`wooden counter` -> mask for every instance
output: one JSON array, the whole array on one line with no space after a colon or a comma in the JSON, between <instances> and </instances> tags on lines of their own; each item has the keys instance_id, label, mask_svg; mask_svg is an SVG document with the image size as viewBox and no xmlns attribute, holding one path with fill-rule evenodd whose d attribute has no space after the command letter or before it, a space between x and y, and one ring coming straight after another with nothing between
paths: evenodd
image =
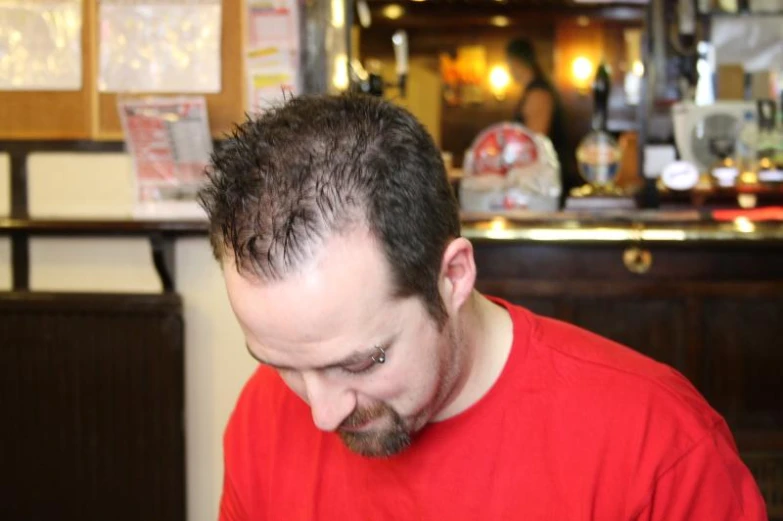
<instances>
[{"instance_id":1,"label":"wooden counter","mask_svg":"<svg viewBox=\"0 0 783 521\"><path fill-rule=\"evenodd\" d=\"M783 519L783 225L779 223L754 223L743 219L725 224L707 221L695 214L681 216L638 213L576 219L566 214L512 218L467 217L463 234L473 240L479 274L477 286L481 291L513 301L541 314L565 320L615 340L674 367L686 375L729 422L746 462L751 467L766 497L771 519Z\"/></svg>"},{"instance_id":2,"label":"wooden counter","mask_svg":"<svg viewBox=\"0 0 783 521\"><path fill-rule=\"evenodd\" d=\"M783 519L783 309L783 225L779 223L755 223L745 219L724 223L713 222L696 212L635 212L594 215L566 213L554 214L463 215L463 235L473 241L479 274L477 285L481 291L521 304L540 314L562 319L601 334L673 366L685 374L730 423L743 455L759 481L772 518ZM172 242L181 236L206 235L205 222L111 221L54 221L0 219L0 235L15 237L14 248L26 245L29 236L149 236L153 258L166 290L174 291ZM24 290L29 269L25 251L14 251L14 278Z\"/></svg>"}]
</instances>

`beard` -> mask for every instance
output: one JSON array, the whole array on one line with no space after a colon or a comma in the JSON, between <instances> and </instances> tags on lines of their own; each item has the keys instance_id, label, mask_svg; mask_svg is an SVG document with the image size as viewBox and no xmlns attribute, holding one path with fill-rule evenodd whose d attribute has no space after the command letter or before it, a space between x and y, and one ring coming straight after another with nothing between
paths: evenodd
<instances>
[{"instance_id":1,"label":"beard","mask_svg":"<svg viewBox=\"0 0 783 521\"><path fill-rule=\"evenodd\" d=\"M337 432L349 450L366 457L387 457L395 455L403 451L411 444L412 436L411 430L405 423L399 413L386 404L381 403L368 408L356 409L341 425ZM386 425L376 429L364 431L353 431L348 429L362 425L373 420L378 420Z\"/></svg>"},{"instance_id":2,"label":"beard","mask_svg":"<svg viewBox=\"0 0 783 521\"><path fill-rule=\"evenodd\" d=\"M367 407L356 409L342 422L337 432L349 450L366 457L389 457L401 453L410 446L415 433L425 426L436 413L452 398L455 387L464 382L459 381L459 368L464 354L462 337L448 322L439 328L442 335L438 348L439 356L434 389L428 400L418 412L409 417L407 423L395 409L383 402ZM374 420L381 426L365 430L350 430Z\"/></svg>"}]
</instances>

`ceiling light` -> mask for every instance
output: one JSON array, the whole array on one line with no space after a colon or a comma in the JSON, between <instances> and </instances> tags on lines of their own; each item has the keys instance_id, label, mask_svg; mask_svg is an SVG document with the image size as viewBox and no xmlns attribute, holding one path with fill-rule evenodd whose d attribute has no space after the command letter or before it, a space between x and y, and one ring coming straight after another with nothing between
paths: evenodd
<instances>
[{"instance_id":1,"label":"ceiling light","mask_svg":"<svg viewBox=\"0 0 783 521\"><path fill-rule=\"evenodd\" d=\"M509 25L510 21L508 17L504 16L493 16L490 20L491 24L497 27L505 27Z\"/></svg>"},{"instance_id":2,"label":"ceiling light","mask_svg":"<svg viewBox=\"0 0 783 521\"><path fill-rule=\"evenodd\" d=\"M383 8L382 12L383 16L389 19L393 20L401 18L405 12L403 7L398 4L389 4Z\"/></svg>"}]
</instances>

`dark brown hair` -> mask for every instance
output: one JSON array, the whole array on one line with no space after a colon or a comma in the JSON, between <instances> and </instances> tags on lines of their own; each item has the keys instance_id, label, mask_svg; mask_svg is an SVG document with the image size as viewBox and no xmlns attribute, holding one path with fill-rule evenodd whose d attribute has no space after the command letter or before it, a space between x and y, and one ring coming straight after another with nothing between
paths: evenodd
<instances>
[{"instance_id":1,"label":"dark brown hair","mask_svg":"<svg viewBox=\"0 0 783 521\"><path fill-rule=\"evenodd\" d=\"M515 59L528 66L533 70L535 77L543 77L544 75L533 46L530 41L524 38L519 38L509 42L506 48L506 53L507 57Z\"/></svg>"},{"instance_id":2,"label":"dark brown hair","mask_svg":"<svg viewBox=\"0 0 783 521\"><path fill-rule=\"evenodd\" d=\"M237 127L230 138L213 153L207 183L198 196L209 217L211 242L216 258L221 261L232 254L238 269L264 280L278 280L302 265L330 234L337 233L362 219L383 247L391 269L396 296L419 296L439 325L447 319L437 285L442 256L449 240L460 235L459 209L447 177L440 152L423 126L406 110L377 98L353 94L336 96L319 95L294 98Z\"/></svg>"}]
</instances>

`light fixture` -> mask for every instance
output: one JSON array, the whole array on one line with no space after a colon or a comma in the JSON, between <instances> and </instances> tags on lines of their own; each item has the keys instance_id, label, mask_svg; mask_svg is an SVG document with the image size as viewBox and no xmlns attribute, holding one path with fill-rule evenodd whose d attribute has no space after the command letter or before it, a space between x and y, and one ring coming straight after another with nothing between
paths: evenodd
<instances>
[{"instance_id":1,"label":"light fixture","mask_svg":"<svg viewBox=\"0 0 783 521\"><path fill-rule=\"evenodd\" d=\"M357 12L359 20L360 25L364 28L368 28L371 26L372 20L371 12L366 0L358 0L357 5Z\"/></svg>"},{"instance_id":2,"label":"light fixture","mask_svg":"<svg viewBox=\"0 0 783 521\"><path fill-rule=\"evenodd\" d=\"M389 19L394 20L401 18L405 12L404 8L398 4L389 4L382 9L383 16Z\"/></svg>"},{"instance_id":3,"label":"light fixture","mask_svg":"<svg viewBox=\"0 0 783 521\"><path fill-rule=\"evenodd\" d=\"M510 21L508 17L500 15L498 16L494 16L490 18L490 23L497 27L506 27L510 25Z\"/></svg>"},{"instance_id":4,"label":"light fixture","mask_svg":"<svg viewBox=\"0 0 783 521\"><path fill-rule=\"evenodd\" d=\"M755 224L751 220L744 216L740 216L734 219L734 226L739 232L744 233L752 233L756 228Z\"/></svg>"},{"instance_id":5,"label":"light fixture","mask_svg":"<svg viewBox=\"0 0 783 521\"><path fill-rule=\"evenodd\" d=\"M511 82L511 78L508 69L502 65L496 65L491 69L489 77L489 83L491 92L496 99L501 100L505 99L507 89Z\"/></svg>"},{"instance_id":6,"label":"light fixture","mask_svg":"<svg viewBox=\"0 0 783 521\"><path fill-rule=\"evenodd\" d=\"M591 78L593 74L593 64L589 59L583 56L578 56L572 63L572 70L571 70L574 83L578 90L583 91L587 89L590 83Z\"/></svg>"},{"instance_id":7,"label":"light fixture","mask_svg":"<svg viewBox=\"0 0 783 521\"><path fill-rule=\"evenodd\" d=\"M340 53L335 56L335 60L333 66L332 84L335 89L339 91L344 91L349 87L348 64L347 55L344 53Z\"/></svg>"},{"instance_id":8,"label":"light fixture","mask_svg":"<svg viewBox=\"0 0 783 521\"><path fill-rule=\"evenodd\" d=\"M336 28L340 28L344 27L345 23L345 5L344 0L333 0L331 4L331 20L332 26Z\"/></svg>"},{"instance_id":9,"label":"light fixture","mask_svg":"<svg viewBox=\"0 0 783 521\"><path fill-rule=\"evenodd\" d=\"M633 64L632 65L632 73L635 75L639 77L643 77L644 75L644 65L641 60L634 60Z\"/></svg>"}]
</instances>

